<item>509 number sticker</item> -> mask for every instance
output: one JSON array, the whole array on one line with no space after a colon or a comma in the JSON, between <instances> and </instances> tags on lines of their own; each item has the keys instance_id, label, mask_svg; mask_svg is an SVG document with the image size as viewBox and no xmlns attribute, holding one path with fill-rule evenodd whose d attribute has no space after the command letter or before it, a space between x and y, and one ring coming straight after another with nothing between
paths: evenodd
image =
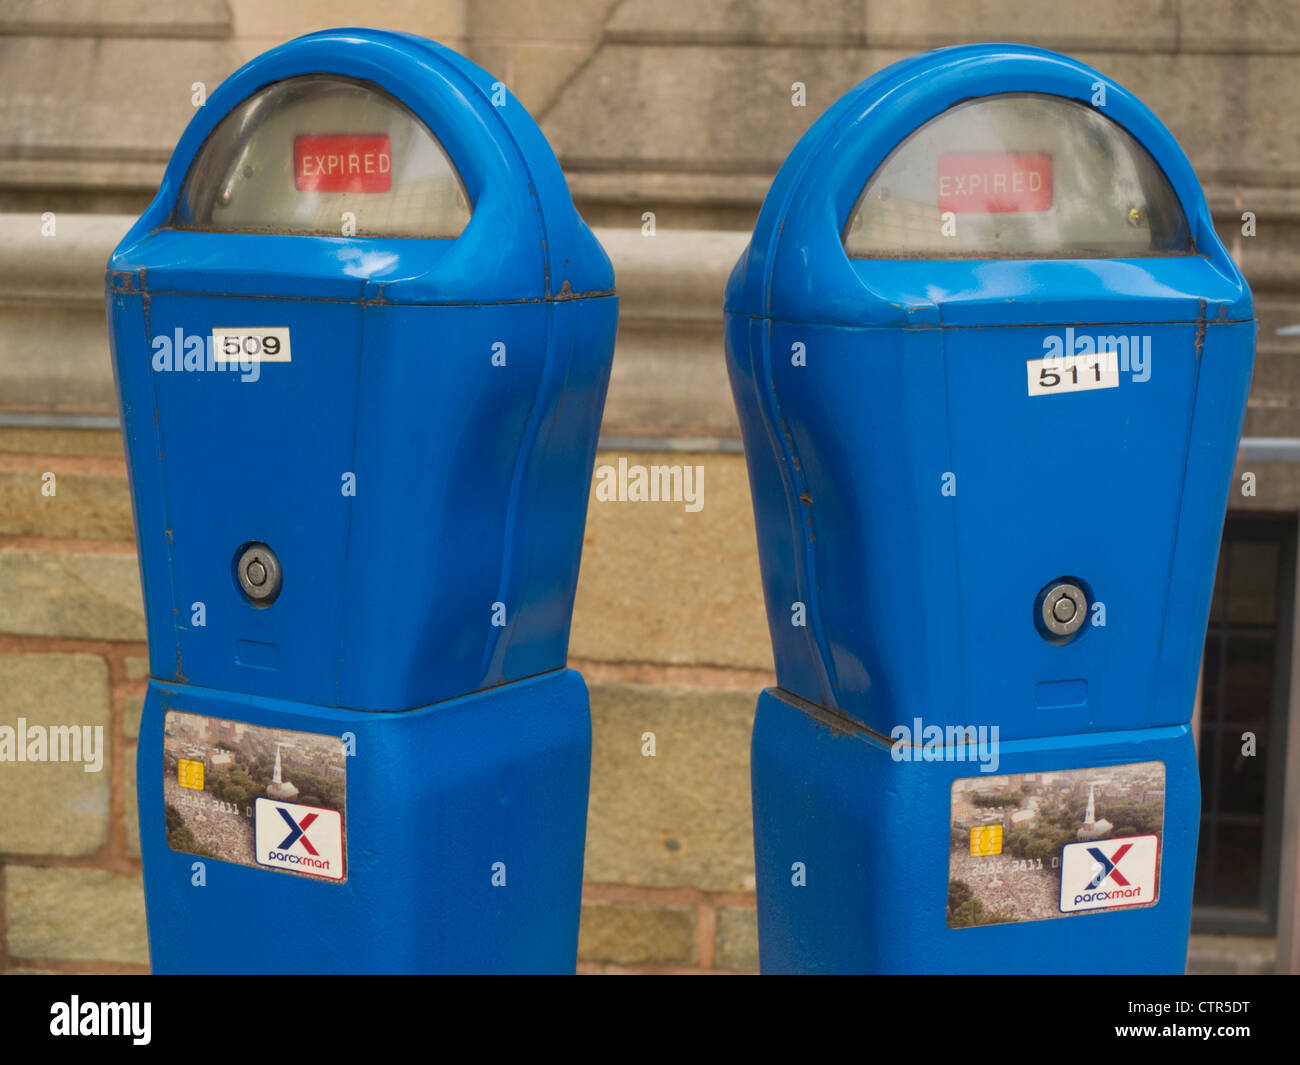
<instances>
[{"instance_id":1,"label":"509 number sticker","mask_svg":"<svg viewBox=\"0 0 1300 1065\"><path fill-rule=\"evenodd\" d=\"M1119 387L1119 363L1117 352L1098 352L1089 354L1058 356L1026 361L1029 397L1079 391Z\"/></svg>"},{"instance_id":2,"label":"509 number sticker","mask_svg":"<svg viewBox=\"0 0 1300 1065\"><path fill-rule=\"evenodd\" d=\"M229 362L291 362L290 332L288 327L214 327L212 331L213 350L218 358L222 358Z\"/></svg>"}]
</instances>

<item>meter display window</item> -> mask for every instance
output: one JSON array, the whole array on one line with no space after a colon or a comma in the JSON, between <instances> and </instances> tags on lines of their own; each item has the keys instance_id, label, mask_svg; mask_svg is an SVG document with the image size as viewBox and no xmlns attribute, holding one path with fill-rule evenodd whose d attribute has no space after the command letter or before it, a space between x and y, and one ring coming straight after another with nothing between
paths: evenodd
<instances>
[{"instance_id":1,"label":"meter display window","mask_svg":"<svg viewBox=\"0 0 1300 1065\"><path fill-rule=\"evenodd\" d=\"M174 219L176 227L215 231L295 233L340 236L456 238L469 222L471 208L462 180L436 137L407 107L373 86L340 77L309 75L277 82L252 95L222 119L198 152L187 176Z\"/></svg>"},{"instance_id":2,"label":"meter display window","mask_svg":"<svg viewBox=\"0 0 1300 1065\"><path fill-rule=\"evenodd\" d=\"M842 239L849 257L865 259L1121 258L1192 253L1189 225L1169 181L1144 147L1119 125L1084 104L1054 96L1027 93L991 96L960 103L923 125L899 145L868 180L854 208Z\"/></svg>"}]
</instances>

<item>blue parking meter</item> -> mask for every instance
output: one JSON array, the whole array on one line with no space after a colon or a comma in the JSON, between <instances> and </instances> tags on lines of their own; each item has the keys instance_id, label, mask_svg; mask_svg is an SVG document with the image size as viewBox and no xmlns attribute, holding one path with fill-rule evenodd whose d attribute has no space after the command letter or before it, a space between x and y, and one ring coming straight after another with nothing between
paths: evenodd
<instances>
[{"instance_id":1,"label":"blue parking meter","mask_svg":"<svg viewBox=\"0 0 1300 1065\"><path fill-rule=\"evenodd\" d=\"M452 51L417 37L365 29L310 34L254 59L215 90L181 137L155 199L109 260L107 301L139 542L151 671L138 748L139 809L151 959L154 972L572 971L575 966L590 755L589 705L582 677L564 667L591 473L618 315L611 263L575 210L558 163L535 123L499 82Z\"/></svg>"},{"instance_id":2,"label":"blue parking meter","mask_svg":"<svg viewBox=\"0 0 1300 1065\"><path fill-rule=\"evenodd\" d=\"M1013 45L945 49L891 66L851 90L809 129L780 170L726 291L726 355L747 456L778 686L760 697L751 745L760 958L764 971L1181 972L1185 964L1199 809L1199 779L1190 725L1222 523L1251 374L1255 325L1249 288L1216 236L1197 177L1171 135L1138 99L1071 58Z\"/></svg>"}]
</instances>

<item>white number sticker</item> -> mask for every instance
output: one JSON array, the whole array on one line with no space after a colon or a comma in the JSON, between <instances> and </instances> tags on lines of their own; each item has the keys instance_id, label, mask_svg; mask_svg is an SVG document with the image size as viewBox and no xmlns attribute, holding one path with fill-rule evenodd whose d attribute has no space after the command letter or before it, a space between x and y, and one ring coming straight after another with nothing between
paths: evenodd
<instances>
[{"instance_id":1,"label":"white number sticker","mask_svg":"<svg viewBox=\"0 0 1300 1065\"><path fill-rule=\"evenodd\" d=\"M224 359L227 363L268 362L291 362L290 332L288 327L214 327L212 331L213 351L217 359Z\"/></svg>"},{"instance_id":2,"label":"white number sticker","mask_svg":"<svg viewBox=\"0 0 1300 1065\"><path fill-rule=\"evenodd\" d=\"M1117 352L1098 352L1091 354L1058 356L1026 361L1029 397L1079 391L1119 387L1119 366Z\"/></svg>"}]
</instances>

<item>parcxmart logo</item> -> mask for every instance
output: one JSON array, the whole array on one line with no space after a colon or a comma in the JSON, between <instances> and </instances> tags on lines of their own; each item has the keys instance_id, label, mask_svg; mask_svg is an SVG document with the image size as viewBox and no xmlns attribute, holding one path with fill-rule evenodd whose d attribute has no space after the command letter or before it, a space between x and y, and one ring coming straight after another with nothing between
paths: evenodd
<instances>
[{"instance_id":1,"label":"parcxmart logo","mask_svg":"<svg viewBox=\"0 0 1300 1065\"><path fill-rule=\"evenodd\" d=\"M342 814L338 811L258 797L255 806L255 835L256 857L258 864L288 872L294 872L339 881L345 879Z\"/></svg>"},{"instance_id":2,"label":"parcxmart logo","mask_svg":"<svg viewBox=\"0 0 1300 1065\"><path fill-rule=\"evenodd\" d=\"M319 854L306 836L306 831L319 816L314 812L304 816L301 822L296 820L284 806L276 806L277 813L285 820L291 832L280 844L278 849L287 850L296 842L301 842L304 848L312 855Z\"/></svg>"},{"instance_id":3,"label":"parcxmart logo","mask_svg":"<svg viewBox=\"0 0 1300 1065\"><path fill-rule=\"evenodd\" d=\"M1072 912L1148 904L1155 901L1158 890L1159 837L1155 835L1139 836L1067 844L1062 850L1060 912Z\"/></svg>"},{"instance_id":4,"label":"parcxmart logo","mask_svg":"<svg viewBox=\"0 0 1300 1065\"><path fill-rule=\"evenodd\" d=\"M283 819L289 827L289 834L268 855L269 859L297 865L308 865L314 868L329 869L329 861L321 859L319 853L307 836L307 831L318 818L319 814L315 812L304 815L300 821L296 819L285 806L276 806L276 811ZM294 844L299 844L308 854L302 855L291 852Z\"/></svg>"},{"instance_id":5,"label":"parcxmart logo","mask_svg":"<svg viewBox=\"0 0 1300 1065\"><path fill-rule=\"evenodd\" d=\"M1141 885L1132 885L1118 869L1119 863L1132 848L1133 843L1126 843L1113 850L1109 857L1101 846L1089 846L1086 851L1098 864L1097 872L1082 892L1075 897L1075 903L1102 900L1136 898L1141 896ZM1115 886L1102 890L1097 890L1103 882L1108 880L1112 880Z\"/></svg>"},{"instance_id":6,"label":"parcxmart logo","mask_svg":"<svg viewBox=\"0 0 1300 1065\"><path fill-rule=\"evenodd\" d=\"M1125 843L1115 850L1112 857L1108 857L1103 851L1101 847L1088 847L1088 853L1098 862L1100 867L1095 877L1087 886L1089 890L1097 888L1105 879L1112 879L1119 885L1123 887L1129 886L1129 881L1119 872L1117 867L1119 863L1132 847L1132 843Z\"/></svg>"}]
</instances>

